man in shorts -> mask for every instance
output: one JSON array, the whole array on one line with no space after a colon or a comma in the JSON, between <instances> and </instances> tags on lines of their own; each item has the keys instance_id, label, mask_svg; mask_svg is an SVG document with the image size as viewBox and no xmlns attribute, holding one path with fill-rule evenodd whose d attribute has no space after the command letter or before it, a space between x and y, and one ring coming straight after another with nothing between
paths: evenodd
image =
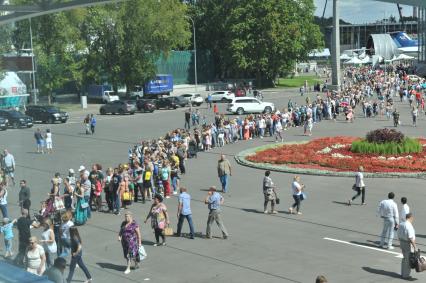
<instances>
[{"instance_id":1,"label":"man in shorts","mask_svg":"<svg viewBox=\"0 0 426 283\"><path fill-rule=\"evenodd\" d=\"M9 153L7 149L5 149L3 153L4 153L2 159L2 168L5 173L6 179L6 184L7 186L8 176L12 181L14 187L15 185L15 180L14 176L15 166L15 160L13 155Z\"/></svg>"}]
</instances>

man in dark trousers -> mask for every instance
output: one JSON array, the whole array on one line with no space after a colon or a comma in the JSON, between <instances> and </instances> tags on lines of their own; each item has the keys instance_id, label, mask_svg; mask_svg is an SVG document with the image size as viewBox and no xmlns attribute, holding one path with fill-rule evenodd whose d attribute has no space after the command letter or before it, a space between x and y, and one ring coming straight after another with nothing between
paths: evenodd
<instances>
[{"instance_id":1,"label":"man in dark trousers","mask_svg":"<svg viewBox=\"0 0 426 283\"><path fill-rule=\"evenodd\" d=\"M31 205L30 196L31 196L30 191L30 190L27 186L27 184L25 180L21 180L20 183L19 200L19 204L22 209L26 209L29 210Z\"/></svg>"},{"instance_id":2,"label":"man in dark trousers","mask_svg":"<svg viewBox=\"0 0 426 283\"><path fill-rule=\"evenodd\" d=\"M189 130L190 129L190 125L191 115L190 109L187 109L185 112L185 121L184 128Z\"/></svg>"},{"instance_id":3,"label":"man in dark trousers","mask_svg":"<svg viewBox=\"0 0 426 283\"><path fill-rule=\"evenodd\" d=\"M23 266L24 262L25 254L29 244L29 239L31 236L31 232L30 227L32 223L31 219L29 217L28 210L23 208L22 207L21 216L17 221L16 226L19 233L18 240L19 240L19 244L18 253L15 259L15 264L22 266Z\"/></svg>"}]
</instances>

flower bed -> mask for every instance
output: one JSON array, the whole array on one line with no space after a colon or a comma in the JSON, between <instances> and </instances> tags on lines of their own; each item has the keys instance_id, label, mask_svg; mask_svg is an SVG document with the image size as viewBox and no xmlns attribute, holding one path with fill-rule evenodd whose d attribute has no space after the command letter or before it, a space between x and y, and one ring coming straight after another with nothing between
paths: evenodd
<instances>
[{"instance_id":1,"label":"flower bed","mask_svg":"<svg viewBox=\"0 0 426 283\"><path fill-rule=\"evenodd\" d=\"M418 153L382 156L375 154L363 154L355 153L350 150L352 142L356 141L361 139L355 137L351 137L340 136L336 137L319 138L308 142L287 144L275 146L265 149L261 149L253 153L247 153L241 158L252 164L245 164L250 166L256 164L285 166L287 168L293 168L306 169L311 173L316 171L333 172L355 172L361 164L364 168L365 172L378 173L389 173L388 176L397 173L405 173L415 175L422 175L426 168L426 157L424 153ZM426 139L418 139L422 146L426 146Z\"/></svg>"}]
</instances>

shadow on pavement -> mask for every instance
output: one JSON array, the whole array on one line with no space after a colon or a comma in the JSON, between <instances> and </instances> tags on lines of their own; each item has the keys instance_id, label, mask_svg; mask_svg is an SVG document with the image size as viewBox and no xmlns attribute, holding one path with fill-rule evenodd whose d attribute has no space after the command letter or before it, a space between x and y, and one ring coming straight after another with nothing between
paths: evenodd
<instances>
[{"instance_id":1,"label":"shadow on pavement","mask_svg":"<svg viewBox=\"0 0 426 283\"><path fill-rule=\"evenodd\" d=\"M104 269L110 269L118 271L123 272L126 270L126 266L122 265L118 265L110 263L95 263L99 266Z\"/></svg>"},{"instance_id":2,"label":"shadow on pavement","mask_svg":"<svg viewBox=\"0 0 426 283\"><path fill-rule=\"evenodd\" d=\"M333 203L342 205L349 206L348 203L349 202L336 201L332 201ZM361 204L351 203L351 206L358 205L358 206Z\"/></svg>"},{"instance_id":3,"label":"shadow on pavement","mask_svg":"<svg viewBox=\"0 0 426 283\"><path fill-rule=\"evenodd\" d=\"M426 238L426 235L418 234L416 234L416 237L422 238Z\"/></svg>"},{"instance_id":4,"label":"shadow on pavement","mask_svg":"<svg viewBox=\"0 0 426 283\"><path fill-rule=\"evenodd\" d=\"M247 208L244 208L240 209L246 212L248 212L255 213L264 214L264 212L260 210L253 209Z\"/></svg>"},{"instance_id":5,"label":"shadow on pavement","mask_svg":"<svg viewBox=\"0 0 426 283\"><path fill-rule=\"evenodd\" d=\"M369 267L362 267L363 270L370 273L387 276L389 277L398 278L400 279L401 277L401 275L395 272L388 271L379 269L377 269Z\"/></svg>"}]
</instances>

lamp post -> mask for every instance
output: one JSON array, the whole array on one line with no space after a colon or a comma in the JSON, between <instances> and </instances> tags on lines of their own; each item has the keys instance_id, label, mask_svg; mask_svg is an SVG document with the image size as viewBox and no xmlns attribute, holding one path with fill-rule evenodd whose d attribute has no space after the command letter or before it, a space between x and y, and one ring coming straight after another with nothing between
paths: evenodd
<instances>
[{"instance_id":1,"label":"lamp post","mask_svg":"<svg viewBox=\"0 0 426 283\"><path fill-rule=\"evenodd\" d=\"M198 84L197 73L197 55L196 42L196 38L195 23L193 19L191 17L187 16L187 18L191 21L193 28L193 36L194 54L194 71L195 87L195 91L197 91Z\"/></svg>"},{"instance_id":2,"label":"lamp post","mask_svg":"<svg viewBox=\"0 0 426 283\"><path fill-rule=\"evenodd\" d=\"M29 18L30 38L31 51L32 67L32 83L34 98L34 104L37 105L37 95L36 86L35 69L34 52L33 47L32 28L31 22L31 18Z\"/></svg>"}]
</instances>

